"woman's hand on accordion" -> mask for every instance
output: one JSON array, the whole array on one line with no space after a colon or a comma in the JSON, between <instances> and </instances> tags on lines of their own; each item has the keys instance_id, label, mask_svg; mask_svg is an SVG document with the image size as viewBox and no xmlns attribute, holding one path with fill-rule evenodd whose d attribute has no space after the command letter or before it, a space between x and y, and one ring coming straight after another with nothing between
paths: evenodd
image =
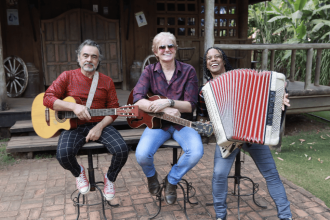
<instances>
[{"instance_id":1,"label":"woman's hand on accordion","mask_svg":"<svg viewBox=\"0 0 330 220\"><path fill-rule=\"evenodd\" d=\"M283 112L285 108L285 105L289 107L290 106L289 102L290 102L288 98L288 93L285 93L283 99L282 108Z\"/></svg>"}]
</instances>

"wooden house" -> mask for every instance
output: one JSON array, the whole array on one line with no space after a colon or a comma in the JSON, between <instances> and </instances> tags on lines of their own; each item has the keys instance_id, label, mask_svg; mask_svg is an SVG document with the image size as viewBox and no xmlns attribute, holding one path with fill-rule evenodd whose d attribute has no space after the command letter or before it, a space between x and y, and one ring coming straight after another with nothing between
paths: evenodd
<instances>
[{"instance_id":1,"label":"wooden house","mask_svg":"<svg viewBox=\"0 0 330 220\"><path fill-rule=\"evenodd\" d=\"M203 76L201 63L204 52L204 40L208 34L205 30L205 10L211 2L214 13L214 44L252 44L247 35L248 29L248 5L259 2L258 0L114 0L0 0L0 18L2 45L0 45L0 51L3 50L2 59L12 55L19 57L26 63L33 63L39 72L39 83L38 87L40 92L44 91L60 73L65 70L77 68L77 57L75 51L80 43L87 39L93 39L100 44L105 58L102 62L100 71L112 77L118 89L129 90L131 66L135 60L143 61L148 55L152 54L151 47L153 37L159 32L164 31L172 32L177 38L177 43L180 48L194 48L193 55L187 63L194 65L201 85ZM240 67L250 67L250 53L240 54L236 51L229 51L229 56L233 58L231 62ZM17 17L17 24L10 23L10 11ZM3 103L5 91L3 87L0 91L0 103ZM0 82L4 78L0 68Z\"/></svg>"}]
</instances>

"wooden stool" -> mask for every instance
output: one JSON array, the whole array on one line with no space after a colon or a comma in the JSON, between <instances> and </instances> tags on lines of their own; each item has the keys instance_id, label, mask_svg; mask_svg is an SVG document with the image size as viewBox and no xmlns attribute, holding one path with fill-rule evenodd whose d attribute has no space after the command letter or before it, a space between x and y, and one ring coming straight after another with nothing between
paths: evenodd
<instances>
[{"instance_id":1,"label":"wooden stool","mask_svg":"<svg viewBox=\"0 0 330 220\"><path fill-rule=\"evenodd\" d=\"M79 204L79 198L81 194L80 192L79 192L77 197L72 198L73 194L77 191L77 189L71 194L71 198L74 203L74 206L77 206L78 212L77 216L77 220L79 219L80 211L80 206L92 206L102 204L103 215L105 220L107 220L105 213L105 204L107 203L109 206L114 207L119 206L119 204L113 205L111 204L104 198L102 190L98 187L104 185L104 182L95 182L95 177L93 163L92 151L96 149L103 149L105 145L94 142L90 142L85 144L82 148L83 150L87 150L88 160L88 172L90 187L90 191L96 191L96 188L100 193L100 195L102 199L102 201L98 203L92 204L85 204L85 195L83 195L83 202Z\"/></svg>"},{"instance_id":2,"label":"wooden stool","mask_svg":"<svg viewBox=\"0 0 330 220\"><path fill-rule=\"evenodd\" d=\"M186 205L187 201L191 204L197 205L199 203L197 202L194 203L190 201L190 198L194 196L196 191L192 185L192 183L187 183L189 182L184 179L180 179L182 180L176 185L179 185L182 190L184 198L184 212L187 219L188 220L189 220L186 210ZM174 166L177 162L178 158L176 157L178 156L177 152L178 148L182 148L181 147L175 140L171 139L170 139L163 143L162 147L168 147L173 149L173 161L172 166ZM161 194L164 188L165 191L165 178L161 184L161 188L159 192L156 196L156 198L159 202L159 204L157 213L153 216L148 218L148 219L152 219L156 217L160 212L161 208L161 200L162 202ZM194 192L195 193L191 196L189 196L189 192L193 190ZM186 186L187 192L185 192L184 188L182 185L182 184L186 184Z\"/></svg>"}]
</instances>

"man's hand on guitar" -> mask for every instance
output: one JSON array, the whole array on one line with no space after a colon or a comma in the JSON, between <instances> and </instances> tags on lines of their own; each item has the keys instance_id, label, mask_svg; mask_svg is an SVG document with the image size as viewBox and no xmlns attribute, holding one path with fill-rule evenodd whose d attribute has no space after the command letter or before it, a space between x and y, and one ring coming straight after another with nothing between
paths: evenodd
<instances>
[{"instance_id":1,"label":"man's hand on guitar","mask_svg":"<svg viewBox=\"0 0 330 220\"><path fill-rule=\"evenodd\" d=\"M181 117L181 114L179 110L174 108L168 107L162 110L162 112L163 112L170 115L178 117Z\"/></svg>"},{"instance_id":2,"label":"man's hand on guitar","mask_svg":"<svg viewBox=\"0 0 330 220\"><path fill-rule=\"evenodd\" d=\"M170 106L170 104L168 100L169 99L160 99L152 101L151 101L149 106L148 109L151 112L155 113L159 112L165 108Z\"/></svg>"},{"instance_id":3,"label":"man's hand on guitar","mask_svg":"<svg viewBox=\"0 0 330 220\"><path fill-rule=\"evenodd\" d=\"M87 121L91 119L91 117L87 109L87 107L79 104L75 104L73 111L77 116L80 120L87 120Z\"/></svg>"}]
</instances>

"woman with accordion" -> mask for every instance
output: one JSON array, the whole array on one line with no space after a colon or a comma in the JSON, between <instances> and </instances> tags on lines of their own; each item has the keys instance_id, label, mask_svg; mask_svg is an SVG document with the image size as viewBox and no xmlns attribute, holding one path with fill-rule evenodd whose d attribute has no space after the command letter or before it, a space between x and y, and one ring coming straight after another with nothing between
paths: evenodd
<instances>
[{"instance_id":1,"label":"woman with accordion","mask_svg":"<svg viewBox=\"0 0 330 220\"><path fill-rule=\"evenodd\" d=\"M276 205L278 213L278 218L282 220L288 220L292 219L292 216L290 208L290 203L287 198L283 184L280 179L273 157L268 146L257 144L248 144L246 143L241 146L245 151L249 152L256 165L266 181L269 192ZM227 206L226 201L228 186L227 176L228 176L236 156L240 152L239 148L235 149L228 157L224 158L220 152L220 148L217 144L214 159L214 167L212 183L213 202L217 220L225 220L227 217ZM212 47L205 52L203 59L203 63L204 75L207 79L209 81L224 73L233 69L230 64L225 53L220 48ZM199 94L199 101L197 107L197 117L209 117L202 91ZM286 93L283 99L282 110L285 110L284 106L290 106Z\"/></svg>"}]
</instances>

